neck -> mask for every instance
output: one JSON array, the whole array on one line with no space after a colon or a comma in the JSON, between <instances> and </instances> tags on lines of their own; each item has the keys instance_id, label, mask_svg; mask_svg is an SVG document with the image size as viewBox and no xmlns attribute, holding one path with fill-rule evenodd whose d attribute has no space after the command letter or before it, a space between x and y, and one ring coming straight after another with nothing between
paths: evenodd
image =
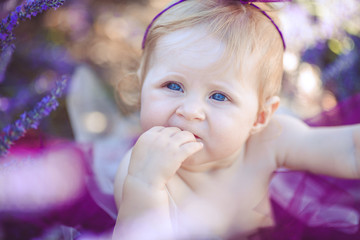
<instances>
[{"instance_id":1,"label":"neck","mask_svg":"<svg viewBox=\"0 0 360 240\"><path fill-rule=\"evenodd\" d=\"M183 166L177 171L177 175L193 190L197 192L200 189L204 188L204 186L216 182L221 182L225 179L232 179L232 176L238 172L242 165L245 154L241 149L240 151L230 157L226 159L199 165L189 165Z\"/></svg>"},{"instance_id":2,"label":"neck","mask_svg":"<svg viewBox=\"0 0 360 240\"><path fill-rule=\"evenodd\" d=\"M182 165L179 170L184 171L198 173L203 172L201 173L213 174L217 172L219 172L226 171L235 167L244 161L245 152L243 148L226 158L200 164L182 164Z\"/></svg>"}]
</instances>

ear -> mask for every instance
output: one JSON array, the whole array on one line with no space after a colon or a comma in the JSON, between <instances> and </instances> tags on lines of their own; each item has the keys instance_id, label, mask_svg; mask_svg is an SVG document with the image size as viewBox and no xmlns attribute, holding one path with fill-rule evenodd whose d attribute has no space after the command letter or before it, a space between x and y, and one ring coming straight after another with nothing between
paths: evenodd
<instances>
[{"instance_id":1,"label":"ear","mask_svg":"<svg viewBox=\"0 0 360 240\"><path fill-rule=\"evenodd\" d=\"M253 127L250 132L251 135L259 132L268 125L269 122L271 118L274 113L278 108L280 103L280 98L277 96L272 96L266 101L261 111L259 111L257 118L257 119L254 124Z\"/></svg>"}]
</instances>

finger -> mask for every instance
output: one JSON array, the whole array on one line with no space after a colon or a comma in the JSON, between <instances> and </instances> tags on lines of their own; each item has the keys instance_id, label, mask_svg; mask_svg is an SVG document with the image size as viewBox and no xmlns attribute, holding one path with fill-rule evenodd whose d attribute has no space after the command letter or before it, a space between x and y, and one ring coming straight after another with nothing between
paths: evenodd
<instances>
[{"instance_id":1,"label":"finger","mask_svg":"<svg viewBox=\"0 0 360 240\"><path fill-rule=\"evenodd\" d=\"M156 126L147 130L140 135L136 142L136 146L139 145L145 144L146 143L150 143L155 141L155 139L157 139L159 135L159 132L165 127L160 126Z\"/></svg>"},{"instance_id":2,"label":"finger","mask_svg":"<svg viewBox=\"0 0 360 240\"><path fill-rule=\"evenodd\" d=\"M173 141L178 143L179 144L183 144L189 142L195 142L196 140L195 135L188 131L182 131L175 133L172 137L172 139Z\"/></svg>"},{"instance_id":3,"label":"finger","mask_svg":"<svg viewBox=\"0 0 360 240\"><path fill-rule=\"evenodd\" d=\"M153 137L158 135L159 133L160 132L165 128L161 126L156 126L154 127L153 127L147 130L141 134L141 136L148 137L154 136Z\"/></svg>"},{"instance_id":4,"label":"finger","mask_svg":"<svg viewBox=\"0 0 360 240\"><path fill-rule=\"evenodd\" d=\"M160 132L166 127L160 126L155 126L151 128L147 131L150 132Z\"/></svg>"},{"instance_id":5,"label":"finger","mask_svg":"<svg viewBox=\"0 0 360 240\"><path fill-rule=\"evenodd\" d=\"M184 159L184 160L190 156L196 153L202 149L203 149L203 143L199 142L189 142L184 144L180 147L181 149L181 154L183 155Z\"/></svg>"},{"instance_id":6,"label":"finger","mask_svg":"<svg viewBox=\"0 0 360 240\"><path fill-rule=\"evenodd\" d=\"M161 135L165 137L171 137L177 133L182 131L180 130L182 129L180 129L176 127L164 127L164 128L160 130Z\"/></svg>"},{"instance_id":7,"label":"finger","mask_svg":"<svg viewBox=\"0 0 360 240\"><path fill-rule=\"evenodd\" d=\"M159 147L171 147L169 146L175 147L179 147L179 145L183 142L175 142L172 138L172 136L181 131L179 128L173 127L163 127L165 128L161 129L159 133L157 133L157 136L153 143L154 144Z\"/></svg>"}]
</instances>

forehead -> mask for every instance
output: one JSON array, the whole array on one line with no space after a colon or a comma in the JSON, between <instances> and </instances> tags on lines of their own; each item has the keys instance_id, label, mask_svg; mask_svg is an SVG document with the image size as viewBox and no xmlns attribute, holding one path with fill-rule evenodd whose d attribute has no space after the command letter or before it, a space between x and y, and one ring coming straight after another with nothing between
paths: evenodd
<instances>
[{"instance_id":1,"label":"forehead","mask_svg":"<svg viewBox=\"0 0 360 240\"><path fill-rule=\"evenodd\" d=\"M240 58L233 57L237 54L230 54L225 43L216 37L209 34L204 26L200 25L194 27L181 29L167 34L159 38L151 58L152 65L161 65L186 67L198 70L203 70L210 71L214 74L224 75L224 73L229 73L236 76L239 79L252 79L251 82L255 82L256 72L253 66L256 66L257 58L254 56L245 56L240 59Z\"/></svg>"},{"instance_id":2,"label":"forehead","mask_svg":"<svg viewBox=\"0 0 360 240\"><path fill-rule=\"evenodd\" d=\"M191 60L193 66L199 69L217 65L219 63L219 59L223 58L225 51L225 45L219 40L211 36L204 30L200 27L192 27L178 30L165 35L158 40L154 52L154 56L157 61L166 60L168 62L169 58L180 63L186 60Z\"/></svg>"}]
</instances>

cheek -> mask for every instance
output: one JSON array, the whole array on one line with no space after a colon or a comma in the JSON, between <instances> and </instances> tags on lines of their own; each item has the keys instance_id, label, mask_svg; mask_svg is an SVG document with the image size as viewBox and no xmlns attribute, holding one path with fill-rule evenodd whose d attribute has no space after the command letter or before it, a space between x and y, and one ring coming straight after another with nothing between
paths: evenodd
<instances>
[{"instance_id":1,"label":"cheek","mask_svg":"<svg viewBox=\"0 0 360 240\"><path fill-rule=\"evenodd\" d=\"M224 116L220 117L218 116L213 119L214 120L211 125L212 127L212 136L214 147L218 148L222 148L225 152L230 152L237 148L241 147L246 141L253 126L254 122L256 118L256 113L252 111L245 111L229 116Z\"/></svg>"},{"instance_id":2,"label":"cheek","mask_svg":"<svg viewBox=\"0 0 360 240\"><path fill-rule=\"evenodd\" d=\"M246 123L241 121L235 122L228 122L228 124L225 120L222 125L216 130L215 135L216 135L214 139L216 140L217 144L225 149L231 149L235 147L233 146L238 146L243 144L246 140L249 135L250 124L246 122Z\"/></svg>"},{"instance_id":3,"label":"cheek","mask_svg":"<svg viewBox=\"0 0 360 240\"><path fill-rule=\"evenodd\" d=\"M151 97L149 94L142 92L141 95L140 115L140 123L143 130L146 131L152 127L152 124L154 116L156 116L155 114L151 114L157 109L153 109L152 104L150 104L152 101Z\"/></svg>"},{"instance_id":4,"label":"cheek","mask_svg":"<svg viewBox=\"0 0 360 240\"><path fill-rule=\"evenodd\" d=\"M152 106L153 105L148 102L147 103L143 103L141 104L140 117L140 123L143 130L146 131L153 127L154 126L161 125L159 121L159 113L157 112L157 108L153 108Z\"/></svg>"},{"instance_id":5,"label":"cheek","mask_svg":"<svg viewBox=\"0 0 360 240\"><path fill-rule=\"evenodd\" d=\"M141 102L140 115L140 121L142 129L145 131L155 126L165 126L169 117L169 110L168 112L169 107L167 102L160 99L155 95L146 94L142 94Z\"/></svg>"}]
</instances>

